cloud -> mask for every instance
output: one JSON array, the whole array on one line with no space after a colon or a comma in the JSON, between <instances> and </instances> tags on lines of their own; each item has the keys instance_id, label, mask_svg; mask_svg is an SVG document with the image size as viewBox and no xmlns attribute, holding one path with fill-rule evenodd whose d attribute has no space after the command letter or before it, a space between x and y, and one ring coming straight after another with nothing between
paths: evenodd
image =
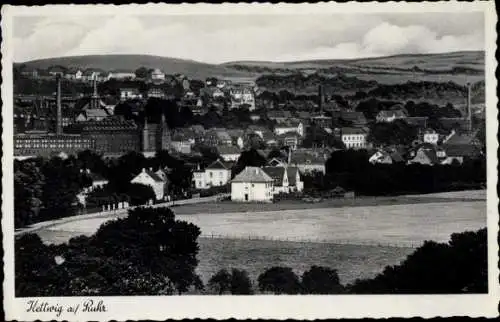
<instances>
[{"instance_id":1,"label":"cloud","mask_svg":"<svg viewBox=\"0 0 500 322\"><path fill-rule=\"evenodd\" d=\"M364 32L366 33L357 41L353 42L342 42L330 47L326 46L317 47L297 54L288 54L277 58L279 61L317 59L341 59L373 57L399 54L418 53L436 53L467 50L484 50L484 36L482 31L477 30L472 33L459 35L441 35L425 26L417 25L411 25L403 27L385 22L383 22Z\"/></svg>"},{"instance_id":2,"label":"cloud","mask_svg":"<svg viewBox=\"0 0 500 322\"><path fill-rule=\"evenodd\" d=\"M362 15L326 14L322 15L271 15L207 16L135 16L131 15L60 17L39 17L16 32L14 57L17 62L31 59L75 55L106 54L147 54L180 58L215 63L238 60L272 60L276 61L318 59L359 58L406 53L425 53L464 50L480 50L484 48L484 28L475 14L470 29L458 27L456 21L467 21L467 14L394 15L366 14ZM444 22L443 27L438 23L440 19Z\"/></svg>"}]
</instances>

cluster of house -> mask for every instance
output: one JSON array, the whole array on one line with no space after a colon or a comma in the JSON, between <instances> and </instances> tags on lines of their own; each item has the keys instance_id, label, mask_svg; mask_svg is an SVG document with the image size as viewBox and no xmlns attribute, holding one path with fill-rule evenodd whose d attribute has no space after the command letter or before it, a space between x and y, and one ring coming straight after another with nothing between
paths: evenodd
<instances>
[{"instance_id":1,"label":"cluster of house","mask_svg":"<svg viewBox=\"0 0 500 322\"><path fill-rule=\"evenodd\" d=\"M476 137L476 133L458 133L454 131L445 136L439 134L433 130L429 129L423 132L423 139L414 143L414 145L408 148L395 146L375 149L368 161L373 164L393 164L397 163L429 165L448 164L462 164L466 158L476 158L483 154L482 145Z\"/></svg>"}]
</instances>

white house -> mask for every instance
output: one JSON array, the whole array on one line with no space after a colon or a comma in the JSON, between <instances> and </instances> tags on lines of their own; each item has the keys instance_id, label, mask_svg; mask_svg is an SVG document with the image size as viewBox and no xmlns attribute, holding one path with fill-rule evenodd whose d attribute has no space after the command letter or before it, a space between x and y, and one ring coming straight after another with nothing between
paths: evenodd
<instances>
[{"instance_id":1,"label":"white house","mask_svg":"<svg viewBox=\"0 0 500 322\"><path fill-rule=\"evenodd\" d=\"M273 184L274 180L260 168L256 167L247 167L231 180L231 200L239 202L272 202L273 198Z\"/></svg>"},{"instance_id":2,"label":"white house","mask_svg":"<svg viewBox=\"0 0 500 322\"><path fill-rule=\"evenodd\" d=\"M345 146L349 149L359 149L366 148L366 139L367 135L365 131L361 128L347 127L343 127L341 130L341 139Z\"/></svg>"},{"instance_id":3,"label":"white house","mask_svg":"<svg viewBox=\"0 0 500 322\"><path fill-rule=\"evenodd\" d=\"M292 121L285 123L276 125L274 131L275 135L281 135L287 133L294 132L298 133L301 137L304 136L304 127L302 122L299 122Z\"/></svg>"},{"instance_id":4,"label":"white house","mask_svg":"<svg viewBox=\"0 0 500 322\"><path fill-rule=\"evenodd\" d=\"M264 172L270 176L274 180L273 185L273 194L283 193L287 194L291 192L300 192L304 189L304 184L301 178L299 170L297 167L277 166L268 166L263 168Z\"/></svg>"},{"instance_id":5,"label":"white house","mask_svg":"<svg viewBox=\"0 0 500 322\"><path fill-rule=\"evenodd\" d=\"M164 73L159 69L154 69L151 74L150 76L152 81L156 81L157 82L161 81L165 81L165 73Z\"/></svg>"},{"instance_id":6,"label":"white house","mask_svg":"<svg viewBox=\"0 0 500 322\"><path fill-rule=\"evenodd\" d=\"M430 143L436 146L439 140L439 135L435 130L431 129L426 129L423 134L423 142L428 143Z\"/></svg>"},{"instance_id":7,"label":"white house","mask_svg":"<svg viewBox=\"0 0 500 322\"><path fill-rule=\"evenodd\" d=\"M197 189L207 189L211 187L218 186L224 186L230 181L231 177L231 173L232 163L229 163L217 160L208 166L203 170L198 169L197 171L194 171L193 175L194 187Z\"/></svg>"},{"instance_id":8,"label":"white house","mask_svg":"<svg viewBox=\"0 0 500 322\"><path fill-rule=\"evenodd\" d=\"M132 80L136 78L136 76L134 72L122 71L113 71L108 73L107 78L108 80L112 79L116 79L123 80L128 79Z\"/></svg>"},{"instance_id":9,"label":"white house","mask_svg":"<svg viewBox=\"0 0 500 322\"><path fill-rule=\"evenodd\" d=\"M163 200L164 198L166 182L161 176L156 173L152 171L152 169L147 170L143 168L141 172L135 177L131 181L131 183L136 183L145 185L150 186L153 190L155 194L157 200Z\"/></svg>"}]
</instances>

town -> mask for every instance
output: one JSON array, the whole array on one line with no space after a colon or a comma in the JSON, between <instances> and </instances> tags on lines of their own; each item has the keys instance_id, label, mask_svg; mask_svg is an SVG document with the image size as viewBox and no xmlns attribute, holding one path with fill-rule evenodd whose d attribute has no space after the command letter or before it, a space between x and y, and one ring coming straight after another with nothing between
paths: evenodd
<instances>
[{"instance_id":1,"label":"town","mask_svg":"<svg viewBox=\"0 0 500 322\"><path fill-rule=\"evenodd\" d=\"M2 227L6 242L5 277L11 311L26 313L16 320L63 318L98 319L114 317L121 296L132 296L124 303L138 317L147 299L159 310L170 310L174 302L198 315L213 308L200 302L198 295L240 295L475 294L474 304L496 291L492 287L492 229L487 224L494 221L495 158L490 154L496 138L490 135L495 125L493 59L486 4L480 9L421 13L403 10L366 12L337 12L332 4L302 4L320 11L288 12L284 5L268 5L259 15L238 4L228 12L210 4L215 14L205 13L199 5L168 6L148 4L148 13L141 13L143 5L125 6L64 6L44 7L2 8L6 34L3 79L5 132L3 154L5 217ZM454 296L451 302L427 301L425 305L463 308ZM226 314L251 305L231 303L226 296ZM418 303L418 297L396 299L407 308ZM318 297L296 297L301 301L323 304ZM360 302L352 314L368 306ZM312 310L308 305L287 307ZM455 313L478 315L477 311ZM341 297L322 298L334 302ZM181 318L168 312L162 316Z\"/></svg>"},{"instance_id":2,"label":"town","mask_svg":"<svg viewBox=\"0 0 500 322\"><path fill-rule=\"evenodd\" d=\"M137 184L149 186L154 193L153 203L216 193L228 194L233 202L272 202L275 197L286 195L303 196L304 189L310 190L310 181L303 177L325 175L328 160L333 152L360 151L369 164L429 165L461 165L465 162L485 158L484 116L473 112L470 83L465 86L466 95L461 109L451 106L428 108L428 115L422 115L423 105L415 108L415 102L371 102L367 100L350 101L326 91L323 84L318 84L316 96L281 97L258 87L258 81L240 81L211 77L201 80L191 79L181 74L169 75L159 69L140 67L134 71L67 68L56 65L45 70L16 66L14 72L17 77L14 112L14 157L19 160L35 157L60 157L64 159L87 150L111 162L131 152L140 153L146 160L162 153L181 162L185 185L176 190L170 178L173 168L157 166L135 169L131 180L120 184ZM104 173L95 173L95 169L79 169L90 176L92 182L80 195L81 204L86 205L86 196L97 188L113 194L113 189L104 189L109 180ZM350 187L337 186L341 192Z\"/></svg>"}]
</instances>

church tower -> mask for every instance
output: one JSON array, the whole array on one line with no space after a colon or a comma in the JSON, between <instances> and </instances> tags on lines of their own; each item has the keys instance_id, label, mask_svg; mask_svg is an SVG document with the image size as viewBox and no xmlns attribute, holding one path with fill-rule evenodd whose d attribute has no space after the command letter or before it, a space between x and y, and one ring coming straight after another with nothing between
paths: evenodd
<instances>
[{"instance_id":1,"label":"church tower","mask_svg":"<svg viewBox=\"0 0 500 322\"><path fill-rule=\"evenodd\" d=\"M145 116L144 124L142 132L142 151L145 152L149 150L149 130L147 120L147 116Z\"/></svg>"},{"instance_id":2,"label":"church tower","mask_svg":"<svg viewBox=\"0 0 500 322\"><path fill-rule=\"evenodd\" d=\"M159 137L157 141L159 143L158 146L157 150L169 150L171 140L170 131L168 127L168 124L166 122L165 115L162 111L161 118L161 122L159 127L158 128L158 135Z\"/></svg>"}]
</instances>

